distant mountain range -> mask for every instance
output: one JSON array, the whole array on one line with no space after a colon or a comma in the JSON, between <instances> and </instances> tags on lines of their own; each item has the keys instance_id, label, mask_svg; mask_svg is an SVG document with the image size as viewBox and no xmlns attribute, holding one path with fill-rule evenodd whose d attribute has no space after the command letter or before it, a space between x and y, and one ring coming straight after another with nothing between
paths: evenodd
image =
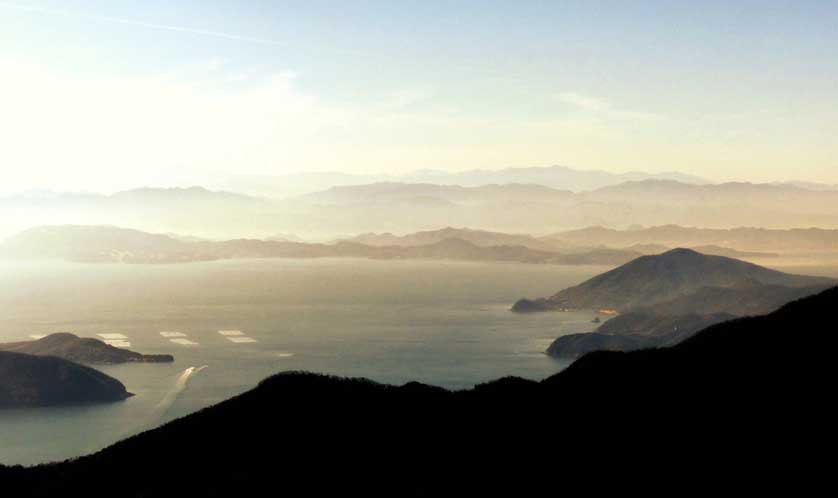
<instances>
[{"instance_id":1,"label":"distant mountain range","mask_svg":"<svg viewBox=\"0 0 838 498\"><path fill-rule=\"evenodd\" d=\"M10 343L0 343L0 351L5 351L40 356L48 356L57 357L79 363L96 364L113 364L134 362L151 363L171 362L175 359L170 355L146 355L125 349L115 347L94 338L82 338L70 333L55 333L36 340Z\"/></svg>"},{"instance_id":2,"label":"distant mountain range","mask_svg":"<svg viewBox=\"0 0 838 498\"><path fill-rule=\"evenodd\" d=\"M176 263L238 258L276 258L352 257L376 259L443 259L485 261L508 261L576 265L621 265L643 255L664 253L671 248L657 244L637 244L627 247L611 247L594 243L599 238L586 235L586 231L573 232L566 240L563 235L543 237L450 227L401 235L386 233L369 233L329 243L307 243L291 235L277 236L267 239L243 239L216 241L173 234L157 234L110 226L85 226L68 225L34 227L0 242L0 257L20 259L60 259L77 262ZM776 253L744 251L713 245L694 247L703 254L752 259L776 258Z\"/></svg>"},{"instance_id":3,"label":"distant mountain range","mask_svg":"<svg viewBox=\"0 0 838 498\"><path fill-rule=\"evenodd\" d=\"M647 180L614 185L579 195L593 201L606 204L616 211L627 210L635 221L622 224L626 226L632 223L647 225L673 224L716 227L758 226L779 228L790 227L828 226L834 228L838 209L838 190L812 190L791 185L732 183L697 185L665 180ZM651 223L640 219L657 220ZM607 225L618 226L612 222Z\"/></svg>"},{"instance_id":4,"label":"distant mountain range","mask_svg":"<svg viewBox=\"0 0 838 498\"><path fill-rule=\"evenodd\" d=\"M62 358L51 356L39 356L7 351L0 351L0 409L25 407L120 401L132 395L126 391L125 386L117 380L89 367L83 366Z\"/></svg>"},{"instance_id":5,"label":"distant mountain range","mask_svg":"<svg viewBox=\"0 0 838 498\"><path fill-rule=\"evenodd\" d=\"M668 180L643 180L579 192L536 184L514 183L466 186L419 183L389 182L333 187L284 200L272 200L201 188L177 189L141 189L108 195L40 193L0 197L0 237L34 226L62 224L124 226L150 232L187 234L207 239L269 238L278 233L292 233L310 240L327 240L370 231L400 233L434 230L442 226L464 226L493 232L547 234L588 226L627 227L634 225L654 226L670 224L730 228L745 226L789 227L816 226L838 228L838 190L812 190L790 185L742 184L699 185ZM710 239L689 245L729 245ZM767 246L735 249L758 251L775 250ZM640 241L628 244L663 243L672 247L686 244Z\"/></svg>"},{"instance_id":6,"label":"distant mountain range","mask_svg":"<svg viewBox=\"0 0 838 498\"><path fill-rule=\"evenodd\" d=\"M391 233L368 233L345 239L349 241L377 247L382 246L419 246L437 243L447 239L455 238L469 242L479 246L523 246L531 249L555 252L578 247L579 246L563 243L557 239L544 239L524 234L512 234L463 228L446 227L442 229L422 231L403 235L395 235Z\"/></svg>"},{"instance_id":7,"label":"distant mountain range","mask_svg":"<svg viewBox=\"0 0 838 498\"><path fill-rule=\"evenodd\" d=\"M466 186L478 186L492 184L536 184L564 190L570 190L576 192L593 190L632 181L665 180L696 184L705 184L710 183L705 179L697 176L675 172L651 173L639 172L615 173L598 170L580 170L562 166L552 166L548 167L526 167L495 170L478 169L453 173L432 170L418 171L406 176L402 181L450 184Z\"/></svg>"},{"instance_id":8,"label":"distant mountain range","mask_svg":"<svg viewBox=\"0 0 838 498\"><path fill-rule=\"evenodd\" d=\"M266 230L273 222L273 207L268 201L234 193L208 190L200 187L167 189L145 188L115 193L111 195L41 192L33 192L10 196L0 197L0 211L4 215L0 221L0 237L38 225L75 224L116 224L163 232L177 232L210 237L216 237L231 233Z\"/></svg>"},{"instance_id":9,"label":"distant mountain range","mask_svg":"<svg viewBox=\"0 0 838 498\"><path fill-rule=\"evenodd\" d=\"M471 229L446 227L442 229L423 231L401 235L389 233L366 233L346 240L372 246L417 246L435 243L451 238L458 238L482 246L517 245L534 249L568 254L609 250L618 253L635 255L660 254L669 251L671 247L660 244L636 244L626 247L610 247L599 242L593 236L587 243L576 243L571 236L566 240L559 235L540 237L523 234L512 234ZM702 254L751 259L770 258L778 257L779 254L753 251L742 251L717 245L703 245L690 248Z\"/></svg>"},{"instance_id":10,"label":"distant mountain range","mask_svg":"<svg viewBox=\"0 0 838 498\"><path fill-rule=\"evenodd\" d=\"M800 181L787 181L785 182L773 182L772 185L787 186L792 186L805 189L819 191L838 191L838 185L832 184L827 184L814 182Z\"/></svg>"},{"instance_id":11,"label":"distant mountain range","mask_svg":"<svg viewBox=\"0 0 838 498\"><path fill-rule=\"evenodd\" d=\"M437 170L421 170L399 175L370 175L329 172L302 173L274 176L243 176L233 177L225 184L225 188L263 197L278 198L293 197L337 187L355 186L378 183L420 183L469 187L477 187L495 184L535 184L557 189L577 192L591 190L630 181L639 181L652 179L680 181L686 183L704 184L709 182L699 177L675 172L655 173L634 172L624 173L613 173L595 170L580 170L562 166L510 168L496 170L478 169L453 173Z\"/></svg>"},{"instance_id":12,"label":"distant mountain range","mask_svg":"<svg viewBox=\"0 0 838 498\"><path fill-rule=\"evenodd\" d=\"M441 225L453 225L513 233L544 233L554 227L658 225L675 224L733 228L743 226L792 227L807 226L838 227L838 191L814 191L792 186L780 186L765 184L738 184L696 185L670 181L647 180L627 183L579 193L530 184L509 184L474 187L465 187L430 184L380 183L357 186L336 187L294 199L294 206L302 216L316 214L318 221L333 227L335 231L364 232L364 227L393 232L405 232L432 229Z\"/></svg>"},{"instance_id":13,"label":"distant mountain range","mask_svg":"<svg viewBox=\"0 0 838 498\"><path fill-rule=\"evenodd\" d=\"M101 263L177 263L225 259L346 257L389 260L406 259L441 259L468 261L505 261L529 263L580 265L587 264L615 265L641 256L638 252L624 250L596 249L563 252L536 248L550 246L533 238L467 230L445 229L435 235L425 234L415 236L429 243L413 245L368 245L352 241L339 241L333 244L319 244L274 240L243 239L224 241L191 240L109 226L70 226L39 227L24 231L0 243L0 257L19 259L59 259L78 262ZM531 245L515 244L531 240Z\"/></svg>"},{"instance_id":14,"label":"distant mountain range","mask_svg":"<svg viewBox=\"0 0 838 498\"><path fill-rule=\"evenodd\" d=\"M398 183L390 182L354 186L334 187L297 198L300 201L320 205L335 205L344 206L360 204L415 204L433 206L450 206L461 205L466 206L478 204L520 202L533 203L549 203L564 202L574 197L573 191L559 190L536 184L509 184L468 187L422 183Z\"/></svg>"},{"instance_id":15,"label":"distant mountain range","mask_svg":"<svg viewBox=\"0 0 838 498\"><path fill-rule=\"evenodd\" d=\"M642 251L644 245L654 244L672 247L694 247L721 246L742 251L778 251L782 252L805 251L813 252L824 251L838 251L838 230L831 230L816 228L781 229L749 228L743 227L727 229L696 228L672 225L618 230L601 227L592 227L558 233L543 238L571 245L605 245L611 247L627 247Z\"/></svg>"},{"instance_id":16,"label":"distant mountain range","mask_svg":"<svg viewBox=\"0 0 838 498\"><path fill-rule=\"evenodd\" d=\"M8 496L112 496L115 489L128 496L263 496L279 489L290 495L333 495L404 496L534 496L554 492L562 479L590 484L603 477L604 465L591 464L604 455L620 464L607 468L608 479L596 489L623 492L627 482L653 475L642 487L671 493L672 480L691 479L711 455L714 468L695 482L702 493L725 487L751 490L813 493L827 483L812 483L813 476L830 476L828 460L809 456L808 447L831 428L832 356L836 340L827 328L838 302L838 288L788 305L767 316L739 319L715 325L672 347L623 353L602 352L586 355L564 371L540 382L508 377L457 392L415 383L399 386L301 373L283 373L265 380L249 392L121 442L95 454L60 463L29 468L0 468L0 481ZM544 459L544 450L552 442L571 449ZM129 479L118 469L142 469L142 475ZM365 458L358 458L358 448L365 448Z\"/></svg>"}]
</instances>

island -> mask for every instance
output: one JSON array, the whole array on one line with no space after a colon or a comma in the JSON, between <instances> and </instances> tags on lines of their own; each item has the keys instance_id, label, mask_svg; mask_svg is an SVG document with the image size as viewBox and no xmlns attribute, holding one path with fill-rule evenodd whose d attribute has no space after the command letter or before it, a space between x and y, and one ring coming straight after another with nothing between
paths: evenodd
<instances>
[{"instance_id":1,"label":"island","mask_svg":"<svg viewBox=\"0 0 838 498\"><path fill-rule=\"evenodd\" d=\"M133 396L120 381L94 369L61 358L49 356L37 356L0 350L0 409L121 401Z\"/></svg>"},{"instance_id":2,"label":"island","mask_svg":"<svg viewBox=\"0 0 838 498\"><path fill-rule=\"evenodd\" d=\"M838 283L832 279L784 273L732 258L702 254L691 249L675 249L659 255L644 256L573 287L561 291L548 298L520 299L512 306L511 311L521 313L574 310L595 310L615 317L601 323L593 333L569 334L556 339L546 351L549 356L575 359L595 350L628 351L673 345L710 326L739 317L769 313L792 301L816 294Z\"/></svg>"},{"instance_id":3,"label":"island","mask_svg":"<svg viewBox=\"0 0 838 498\"><path fill-rule=\"evenodd\" d=\"M125 349L117 348L95 338L81 338L71 333L64 332L51 334L37 340L0 344L0 351L5 351L21 353L38 356L52 356L75 362L91 364L115 364L132 362L145 363L159 363L174 362L174 356L166 354L147 355Z\"/></svg>"}]
</instances>

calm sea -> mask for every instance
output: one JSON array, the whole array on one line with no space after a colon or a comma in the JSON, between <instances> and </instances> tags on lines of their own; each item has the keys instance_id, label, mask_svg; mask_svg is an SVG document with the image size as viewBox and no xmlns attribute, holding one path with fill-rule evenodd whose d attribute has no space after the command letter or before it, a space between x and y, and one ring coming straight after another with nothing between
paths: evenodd
<instances>
[{"instance_id":1,"label":"calm sea","mask_svg":"<svg viewBox=\"0 0 838 498\"><path fill-rule=\"evenodd\" d=\"M592 313L511 314L507 309L520 296L546 296L601 272L606 268L516 264L326 259L322 260L252 260L173 265L0 264L0 342L23 340L34 334L68 331L84 336L121 333L137 352L175 354L175 364L131 364L98 368L122 381L135 396L122 403L72 407L0 411L0 462L29 464L70 458L95 451L118 440L241 393L269 375L286 370L306 370L346 376L361 376L396 385L413 380L453 388L462 388L510 374L538 380L559 372L567 363L549 358L542 353L557 335L593 330ZM177 332L196 345L175 344L159 332ZM242 334L226 336L218 333L224 330Z\"/></svg>"}]
</instances>

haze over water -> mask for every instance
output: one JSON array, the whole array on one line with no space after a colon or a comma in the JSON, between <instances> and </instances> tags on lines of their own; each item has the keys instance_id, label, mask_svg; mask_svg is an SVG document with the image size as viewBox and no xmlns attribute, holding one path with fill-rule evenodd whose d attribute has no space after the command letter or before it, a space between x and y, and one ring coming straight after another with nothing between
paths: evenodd
<instances>
[{"instance_id":1,"label":"haze over water","mask_svg":"<svg viewBox=\"0 0 838 498\"><path fill-rule=\"evenodd\" d=\"M221 401L249 389L269 375L286 370L307 370L401 384L412 380L458 389L511 374L539 380L559 371L569 363L542 354L556 335L593 330L592 312L531 315L510 314L509 305L520 296L548 294L601 272L604 268L522 264L346 260L251 260L173 265L92 265L61 263L3 264L0 274L0 303L6 311L0 319L0 342L27 340L29 335L65 331L88 337L115 332L127 336L133 350L149 353L172 353L176 360L173 364L128 364L96 367L122 381L135 396L122 403L60 408L0 411L0 462L7 464L41 462L73 457L102 448L132 434ZM259 342L235 344L217 332L226 329L238 330ZM198 346L181 346L158 334L162 331L179 331Z\"/></svg>"}]
</instances>

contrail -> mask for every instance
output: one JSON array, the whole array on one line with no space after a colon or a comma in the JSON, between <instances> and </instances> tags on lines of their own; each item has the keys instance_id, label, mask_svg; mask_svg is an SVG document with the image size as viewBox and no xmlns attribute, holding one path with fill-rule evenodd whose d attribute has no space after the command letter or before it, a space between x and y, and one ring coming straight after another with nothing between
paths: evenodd
<instances>
[{"instance_id":1,"label":"contrail","mask_svg":"<svg viewBox=\"0 0 838 498\"><path fill-rule=\"evenodd\" d=\"M269 39L245 36L223 32L199 29L181 26L144 22L123 18L107 16L86 14L64 10L32 6L0 1L0 7L60 16L122 24L161 30L173 31L220 38L242 42L281 46L288 46L287 43Z\"/></svg>"}]
</instances>

